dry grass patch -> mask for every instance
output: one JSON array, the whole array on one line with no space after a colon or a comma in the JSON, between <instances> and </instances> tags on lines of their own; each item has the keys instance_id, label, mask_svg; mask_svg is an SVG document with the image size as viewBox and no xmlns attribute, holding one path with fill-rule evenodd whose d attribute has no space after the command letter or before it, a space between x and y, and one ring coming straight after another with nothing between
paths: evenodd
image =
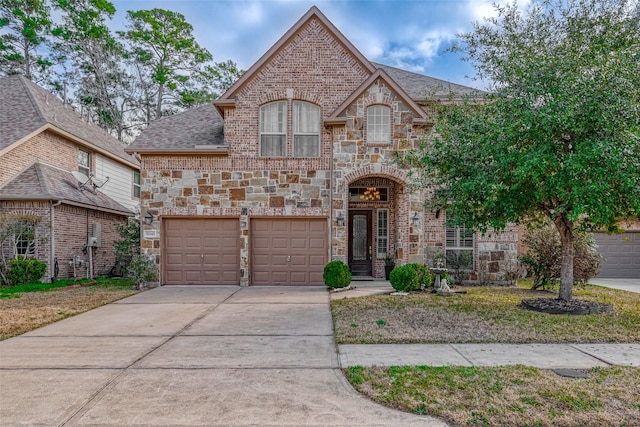
<instances>
[{"instance_id":1,"label":"dry grass patch","mask_svg":"<svg viewBox=\"0 0 640 427\"><path fill-rule=\"evenodd\" d=\"M110 280L86 288L51 290L52 291L20 293L18 298L12 298L0 299L0 341L18 335L77 314L82 313L137 293L132 289L130 282L121 280L117 281Z\"/></svg>"},{"instance_id":2,"label":"dry grass patch","mask_svg":"<svg viewBox=\"0 0 640 427\"><path fill-rule=\"evenodd\" d=\"M458 288L469 292L451 297L440 297L430 293L416 293L406 296L394 296L382 295L336 300L331 302L336 339L339 344L354 343L465 343L469 342L530 343L592 343L613 342L640 343L640 294L589 285L574 287L574 297L614 305L614 312L581 316L553 315L530 311L519 307L521 299L545 296L556 298L555 292L534 291L520 287L480 287Z\"/></svg>"},{"instance_id":3,"label":"dry grass patch","mask_svg":"<svg viewBox=\"0 0 640 427\"><path fill-rule=\"evenodd\" d=\"M356 389L381 404L409 412L437 416L456 426L567 426L600 426L604 425L631 426L640 425L640 398L637 392L640 388L640 369L628 367L595 368L589 371L590 379L571 379L558 376L551 371L522 366L498 367L419 367L368 368L356 367L345 370L345 374Z\"/></svg>"}]
</instances>

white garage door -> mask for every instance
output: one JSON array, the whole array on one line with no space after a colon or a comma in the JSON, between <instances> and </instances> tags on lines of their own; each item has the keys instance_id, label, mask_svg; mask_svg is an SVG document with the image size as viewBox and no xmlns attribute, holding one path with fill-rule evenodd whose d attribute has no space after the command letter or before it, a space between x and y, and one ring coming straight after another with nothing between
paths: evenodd
<instances>
[{"instance_id":1,"label":"white garage door","mask_svg":"<svg viewBox=\"0 0 640 427\"><path fill-rule=\"evenodd\" d=\"M598 277L605 278L640 278L640 232L628 232L623 234L618 234L594 233L594 237L595 241L598 246L598 251L605 259L602 264Z\"/></svg>"}]
</instances>

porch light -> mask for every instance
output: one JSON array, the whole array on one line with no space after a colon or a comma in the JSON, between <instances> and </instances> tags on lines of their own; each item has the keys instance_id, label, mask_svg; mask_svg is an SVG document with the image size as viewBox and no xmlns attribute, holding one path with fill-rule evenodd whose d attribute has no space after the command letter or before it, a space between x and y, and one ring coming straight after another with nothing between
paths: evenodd
<instances>
[{"instance_id":1,"label":"porch light","mask_svg":"<svg viewBox=\"0 0 640 427\"><path fill-rule=\"evenodd\" d=\"M345 219L342 213L343 212L339 212L336 218L337 224L339 226L344 226L345 224Z\"/></svg>"},{"instance_id":2,"label":"porch light","mask_svg":"<svg viewBox=\"0 0 640 427\"><path fill-rule=\"evenodd\" d=\"M361 196L360 194L360 199L368 201L376 201L380 200L380 193L376 187L367 187L363 194Z\"/></svg>"},{"instance_id":3,"label":"porch light","mask_svg":"<svg viewBox=\"0 0 640 427\"><path fill-rule=\"evenodd\" d=\"M420 216L419 218L418 212L414 212L414 214L411 219L412 221L413 226L418 226L420 221Z\"/></svg>"},{"instance_id":4,"label":"porch light","mask_svg":"<svg viewBox=\"0 0 640 427\"><path fill-rule=\"evenodd\" d=\"M147 225L151 225L153 222L154 218L153 214L149 211L147 211L146 216L145 214L144 220Z\"/></svg>"}]
</instances>

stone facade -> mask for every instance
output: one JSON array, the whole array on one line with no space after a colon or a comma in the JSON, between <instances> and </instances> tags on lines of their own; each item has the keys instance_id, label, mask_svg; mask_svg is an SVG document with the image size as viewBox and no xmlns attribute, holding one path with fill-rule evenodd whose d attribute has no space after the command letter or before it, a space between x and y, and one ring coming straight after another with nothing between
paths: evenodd
<instances>
[{"instance_id":1,"label":"stone facade","mask_svg":"<svg viewBox=\"0 0 640 427\"><path fill-rule=\"evenodd\" d=\"M384 278L384 259L388 254L401 264L412 262L432 264L438 252L445 249L445 215L424 208L430 192L415 189L410 174L396 166L393 160L396 153L417 147L421 137L429 129L432 116L428 104L411 99L390 77L363 58L323 16L312 8L290 31L219 100L214 102L224 121L224 142L229 149L218 155L189 154L182 143L179 153L166 146L141 152L142 185L141 212L152 212L154 222L143 226L143 250L156 258L162 274L162 218L183 217L203 218L232 217L240 220L241 257L241 285L250 285L250 221L256 217L325 217L330 223L328 258L349 262L350 241L349 212L371 212L371 276ZM296 101L304 101L319 107L321 124L319 158L293 158L292 104ZM260 156L260 106L276 101L287 103L286 156L274 158ZM492 278L498 280L501 267L515 256L516 246L513 233L497 238L477 236L474 242L474 265L491 270ZM369 143L367 132L367 109L373 106L387 106L390 112L390 140L386 143ZM380 211L387 212L386 252L379 251L376 239L379 230L376 218ZM385 189L385 200L366 201L352 195L367 187ZM472 272L468 278L478 280L478 272ZM128 150L135 153L135 145Z\"/></svg>"}]
</instances>

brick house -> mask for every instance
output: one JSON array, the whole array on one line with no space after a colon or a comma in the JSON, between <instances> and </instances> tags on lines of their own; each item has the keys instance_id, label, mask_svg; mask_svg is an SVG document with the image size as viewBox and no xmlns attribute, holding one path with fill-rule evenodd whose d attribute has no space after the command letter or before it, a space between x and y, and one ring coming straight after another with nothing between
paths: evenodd
<instances>
[{"instance_id":1,"label":"brick house","mask_svg":"<svg viewBox=\"0 0 640 427\"><path fill-rule=\"evenodd\" d=\"M96 126L85 122L73 109L49 92L20 75L0 78L0 214L23 214L39 220L28 226L35 227L35 237L29 241L13 241L2 246L4 258L19 255L37 258L47 264L47 272L43 280L104 275L108 274L115 262L113 241L118 238L114 225L132 215L138 210L139 190L139 162L124 151L124 145ZM79 185L77 171L87 177L83 186Z\"/></svg>"},{"instance_id":2,"label":"brick house","mask_svg":"<svg viewBox=\"0 0 640 427\"><path fill-rule=\"evenodd\" d=\"M141 156L141 212L153 220L143 226L142 248L158 262L161 284L321 285L323 266L333 258L347 262L356 278L384 278L385 257L389 256L401 263L418 262L431 265L448 253L469 254L467 279L478 281L501 281L517 255L517 228L488 237L445 226L446 212L426 210L424 203L430 192L413 190L410 174L392 164L393 153L415 147L425 131L433 125L430 104L478 92L470 88L368 61L316 7L312 8L216 102L152 123L126 151Z\"/></svg>"}]
</instances>

